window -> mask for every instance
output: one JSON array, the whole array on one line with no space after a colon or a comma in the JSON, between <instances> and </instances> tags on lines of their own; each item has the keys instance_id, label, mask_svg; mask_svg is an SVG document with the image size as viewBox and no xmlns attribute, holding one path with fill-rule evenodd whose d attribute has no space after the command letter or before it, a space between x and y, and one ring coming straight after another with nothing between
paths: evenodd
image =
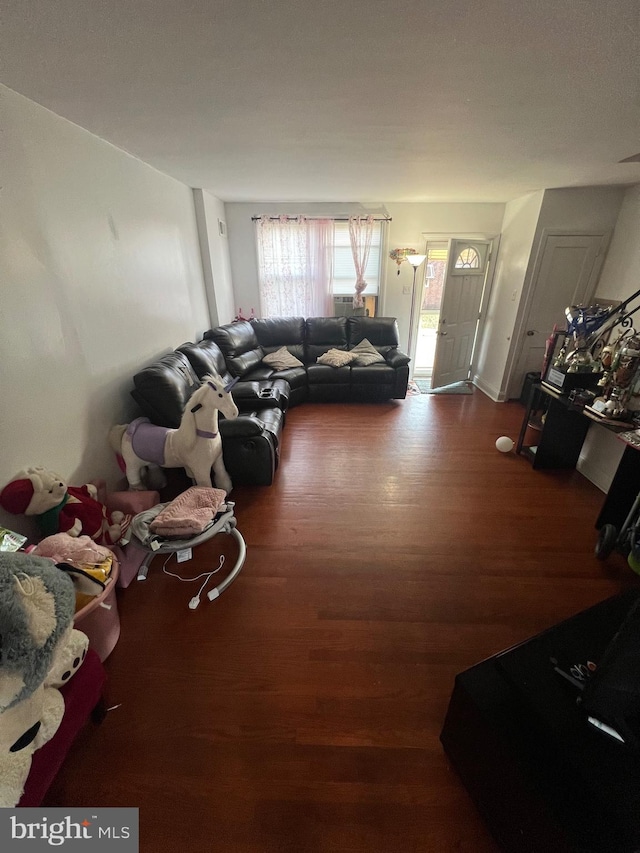
<instances>
[{"instance_id":1,"label":"window","mask_svg":"<svg viewBox=\"0 0 640 853\"><path fill-rule=\"evenodd\" d=\"M259 283L261 295L261 311L263 316L349 316L357 313L375 317L380 286L383 233L383 221L374 222L373 234L364 276L367 286L363 293L364 308L353 309L353 298L355 293L356 273L351 246L348 221L295 218L284 216L278 219L265 217L256 222L258 251ZM325 257L322 264L318 263L317 247L322 244ZM315 231L324 227L323 238L310 237ZM325 293L326 302L313 296L316 291Z\"/></svg>"},{"instance_id":2,"label":"window","mask_svg":"<svg viewBox=\"0 0 640 853\"><path fill-rule=\"evenodd\" d=\"M470 242L455 240L453 249L455 261L450 271L450 275L455 276L484 276L486 272L489 256L489 242L483 241L476 241Z\"/></svg>"},{"instance_id":3,"label":"window","mask_svg":"<svg viewBox=\"0 0 640 853\"><path fill-rule=\"evenodd\" d=\"M351 316L357 314L375 317L380 289L381 269L381 251L383 240L383 222L375 222L370 251L364 277L368 285L363 292L364 308L353 309L353 298L355 290L356 272L351 249L349 231L349 223L345 221L335 221L332 289L333 295L333 316Z\"/></svg>"},{"instance_id":4,"label":"window","mask_svg":"<svg viewBox=\"0 0 640 853\"><path fill-rule=\"evenodd\" d=\"M332 285L334 296L353 296L356 278L356 274L350 242L348 221L336 221L334 235L334 261ZM377 296L379 291L381 246L382 238L382 222L376 222L370 252L364 278L367 282L367 287L362 296Z\"/></svg>"},{"instance_id":5,"label":"window","mask_svg":"<svg viewBox=\"0 0 640 853\"><path fill-rule=\"evenodd\" d=\"M475 248L471 246L468 246L461 250L456 260L455 265L455 269L479 269L480 265L480 258L478 253Z\"/></svg>"}]
</instances>

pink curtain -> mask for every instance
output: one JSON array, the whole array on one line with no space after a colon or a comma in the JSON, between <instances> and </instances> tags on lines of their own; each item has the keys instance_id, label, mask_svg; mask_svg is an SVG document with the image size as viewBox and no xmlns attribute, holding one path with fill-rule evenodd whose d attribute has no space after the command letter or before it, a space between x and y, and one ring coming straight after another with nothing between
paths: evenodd
<instances>
[{"instance_id":1,"label":"pink curtain","mask_svg":"<svg viewBox=\"0 0 640 853\"><path fill-rule=\"evenodd\" d=\"M349 217L349 230L351 247L356 273L355 293L353 299L353 308L361 308L364 304L362 293L368 285L363 276L368 262L374 228L374 217L369 216L364 218L354 217Z\"/></svg>"},{"instance_id":2,"label":"pink curtain","mask_svg":"<svg viewBox=\"0 0 640 853\"><path fill-rule=\"evenodd\" d=\"M333 315L332 286L334 239L334 224L332 219L308 219L304 217L293 219L283 216L277 219L263 217L257 221L257 242L261 316L265 317L288 316L329 316Z\"/></svg>"}]
</instances>

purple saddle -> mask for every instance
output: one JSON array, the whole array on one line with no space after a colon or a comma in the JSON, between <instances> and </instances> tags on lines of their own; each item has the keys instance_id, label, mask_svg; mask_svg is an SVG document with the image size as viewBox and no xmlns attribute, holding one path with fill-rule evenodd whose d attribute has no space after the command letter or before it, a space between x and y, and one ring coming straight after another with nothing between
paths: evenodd
<instances>
[{"instance_id":1,"label":"purple saddle","mask_svg":"<svg viewBox=\"0 0 640 853\"><path fill-rule=\"evenodd\" d=\"M163 467L165 460L164 449L168 428L163 427L152 424L147 417L140 417L131 422L127 428L126 433L130 438L134 452L140 459Z\"/></svg>"}]
</instances>

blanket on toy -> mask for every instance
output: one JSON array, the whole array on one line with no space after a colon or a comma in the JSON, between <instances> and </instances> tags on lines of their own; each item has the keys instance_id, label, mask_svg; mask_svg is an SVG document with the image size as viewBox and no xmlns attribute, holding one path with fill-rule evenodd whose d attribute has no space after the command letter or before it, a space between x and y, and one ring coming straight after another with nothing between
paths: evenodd
<instances>
[{"instance_id":1,"label":"blanket on toy","mask_svg":"<svg viewBox=\"0 0 640 853\"><path fill-rule=\"evenodd\" d=\"M148 417L139 417L127 426L126 433L130 438L134 452L142 459L161 467L165 465L165 445L168 429L151 423Z\"/></svg>"},{"instance_id":2,"label":"blanket on toy","mask_svg":"<svg viewBox=\"0 0 640 853\"><path fill-rule=\"evenodd\" d=\"M200 534L206 529L224 503L226 496L226 492L220 489L197 486L188 489L167 505L156 517L149 526L150 531L155 535L168 537L187 538Z\"/></svg>"}]
</instances>

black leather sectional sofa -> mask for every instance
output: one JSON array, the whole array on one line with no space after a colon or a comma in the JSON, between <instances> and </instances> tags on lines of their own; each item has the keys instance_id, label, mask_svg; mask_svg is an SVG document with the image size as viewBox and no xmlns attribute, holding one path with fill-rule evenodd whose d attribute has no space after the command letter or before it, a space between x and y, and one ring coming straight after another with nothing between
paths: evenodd
<instances>
[{"instance_id":1,"label":"black leather sectional sofa","mask_svg":"<svg viewBox=\"0 0 640 853\"><path fill-rule=\"evenodd\" d=\"M271 485L277 468L285 418L288 408L304 402L377 402L406 397L409 373L409 358L400 350L396 318L336 317L332 318L277 318L242 321L221 326L206 332L202 341L185 343L135 375L132 395L145 415L154 423L175 428L179 425L183 410L202 377L213 370L227 380L239 377L232 394L241 415L235 420L219 420L225 465L234 484ZM349 352L366 339L385 358L381 362L364 366L352 364L339 367L318 363L317 359L331 349ZM303 364L278 371L263 361L264 357L283 347Z\"/></svg>"}]
</instances>

